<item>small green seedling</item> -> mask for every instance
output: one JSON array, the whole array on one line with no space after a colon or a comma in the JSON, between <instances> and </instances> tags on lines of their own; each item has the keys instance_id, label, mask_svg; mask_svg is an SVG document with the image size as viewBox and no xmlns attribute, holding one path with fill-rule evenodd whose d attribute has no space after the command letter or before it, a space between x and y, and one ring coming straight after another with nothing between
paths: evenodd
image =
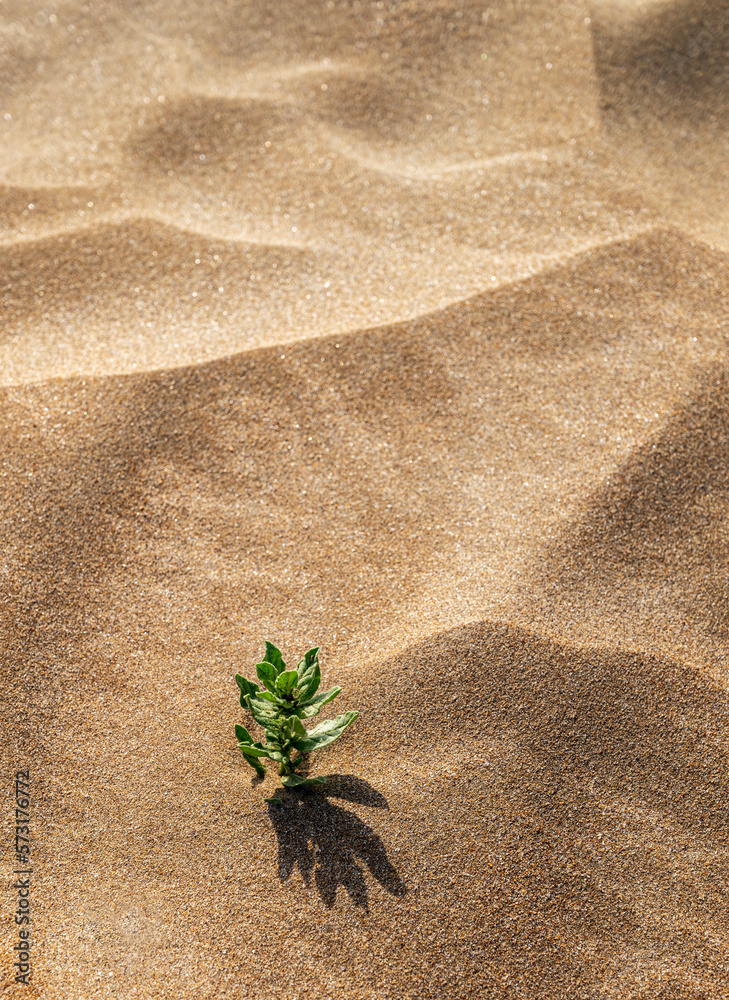
<instances>
[{"instance_id":1,"label":"small green seedling","mask_svg":"<svg viewBox=\"0 0 729 1000\"><path fill-rule=\"evenodd\" d=\"M261 758L267 758L279 764L279 774L285 787L290 788L325 784L324 777L305 778L295 772L306 754L333 743L359 715L357 711L346 712L307 731L301 720L316 716L323 706L338 696L340 686L317 695L321 677L318 659L319 647L310 649L295 669L288 670L280 650L267 640L264 660L256 665L257 676L263 687L236 673L235 679L240 691L240 704L249 710L255 721L265 730L265 742L255 741L244 725L236 724L235 730L239 748L246 762L263 778L266 772ZM275 803L281 801L273 798L266 800ZM294 751L300 755L292 759Z\"/></svg>"}]
</instances>

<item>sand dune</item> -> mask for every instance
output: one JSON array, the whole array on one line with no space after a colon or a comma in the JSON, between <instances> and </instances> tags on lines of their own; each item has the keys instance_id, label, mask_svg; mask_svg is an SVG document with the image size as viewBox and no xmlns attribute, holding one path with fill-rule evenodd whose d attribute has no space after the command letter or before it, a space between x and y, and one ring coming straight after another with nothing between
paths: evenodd
<instances>
[{"instance_id":1,"label":"sand dune","mask_svg":"<svg viewBox=\"0 0 729 1000\"><path fill-rule=\"evenodd\" d=\"M284 935L284 923L240 935L240 909L294 907L300 936L318 958L300 970L314 996L332 989L374 996L468 989L476 995L503 996L510 984L534 996L667 985L714 983L720 924L699 968L691 957L718 901L711 824L720 822L715 799L693 775L692 737L665 729L664 702L698 730L709 706L724 704L697 670L634 653L563 646L500 623L474 627L472 639L449 631L485 608L544 621L538 586L528 600L519 585L546 535L558 537L613 469L635 460L662 425L676 448L673 411L700 382L723 342L724 257L671 232L653 232L414 322L349 335L251 351L203 366L138 376L62 381L5 390L5 600L9 698L19 736L43 778L40 810L53 889L44 911L46 960L62 969L63 990L85 996L87 977L102 969L122 994L136 991L141 971L157 993L250 987L265 996L281 973L265 962L270 934ZM231 745L232 671L254 661L266 633L290 647L322 640L349 705L362 706L362 749L353 736L321 763L337 774L331 797L291 806L292 816L268 818ZM721 442L721 406L697 432L708 441L707 467ZM588 534L573 540L570 551L600 568L600 543ZM217 957L211 965L202 926L212 907ZM586 798L584 771L604 786L599 808ZM713 721L701 766L706 769L724 723ZM472 773L472 741L493 767ZM590 598L610 623L610 608L588 580ZM544 686L537 702L524 701L535 676ZM591 771L594 744L611 750ZM690 442L676 452L681 466L694 454ZM320 928L319 910L342 915ZM582 721L564 733L567 709ZM645 886L636 897L636 864Z\"/></svg>"},{"instance_id":2,"label":"sand dune","mask_svg":"<svg viewBox=\"0 0 729 1000\"><path fill-rule=\"evenodd\" d=\"M634 235L664 221L600 136L598 99L588 27L567 4L500 5L498 9L410 3L356 11L337 4L312 22L307 5L291 2L274 17L257 6L214 4L209 18L194 6L184 15L160 2L145 20L111 7L99 18L74 3L30 21L18 10L4 21L8 44L0 76L8 84L0 125L7 144L2 179L13 195L10 215L0 222L0 241L13 249L18 237L39 242L20 259L10 257L2 277L10 303L0 370L3 385L63 376L128 372L203 362L244 349L405 320L526 275L598 243ZM180 259L199 256L196 237L169 254L167 279L145 294L132 272L144 270L157 243L152 230L160 224L233 246L227 256L236 282L192 310L177 305L206 297ZM238 255L238 244L286 244L317 255L318 267L290 275L284 292L272 262L263 257L255 273L255 294L244 285L248 261ZM101 257L130 224L150 227L128 271L108 269L101 289L86 263L71 262L73 238ZM43 279L57 239L72 241L59 255L69 262L61 295L49 294ZM36 44L35 68L17 48ZM530 94L531 113L523 115L521 94ZM33 323L20 319L30 307Z\"/></svg>"},{"instance_id":3,"label":"sand dune","mask_svg":"<svg viewBox=\"0 0 729 1000\"><path fill-rule=\"evenodd\" d=\"M726 113L727 87L729 83L726 47L727 32L727 4L702 1L689 3L675 0L671 3L650 3L630 9L629 5L605 4L598 5L594 22L596 66L605 96L603 106L615 115L626 114L631 106L635 110L642 105L644 117L652 123L657 119L695 127L715 121L718 113ZM617 29L621 19L631 30L621 32Z\"/></svg>"},{"instance_id":4,"label":"sand dune","mask_svg":"<svg viewBox=\"0 0 729 1000\"><path fill-rule=\"evenodd\" d=\"M507 248L490 210L496 197L483 213L492 220L487 229L468 230L465 217L446 224L447 214L434 212L417 237L427 240L408 254L406 242L383 258L380 219L360 226L351 268L337 269L341 260L332 249L291 239L277 226L264 242L260 223L252 226L247 239L230 239L173 226L163 218L111 218L55 231L40 238L26 238L0 246L6 326L0 352L3 364L0 383L19 384L60 376L155 369L203 361L266 344L286 344L309 337L356 330L363 319L380 322L435 311L464 292L474 293L555 265L559 252L534 252L527 241L530 228L548 228L552 219L546 210L521 207L517 215L510 211L514 233ZM578 212L573 231L553 237L564 257L604 241L604 219L598 233ZM416 284L417 275L431 265L438 242L446 244L440 275L422 285ZM612 238L619 239L618 219L609 220ZM468 264L459 268L460 257L468 257ZM627 228L640 228L640 217Z\"/></svg>"},{"instance_id":5,"label":"sand dune","mask_svg":"<svg viewBox=\"0 0 729 1000\"><path fill-rule=\"evenodd\" d=\"M681 649L691 659L698 651L724 676L724 645L727 633L727 609L724 511L726 490L726 372L720 367L709 370L690 397L655 438L639 449L593 496L584 519L571 528L549 570L554 573L553 592L572 602L579 594L588 606L598 594L602 616L609 605L616 616L626 600L636 606L628 629L632 643L667 650Z\"/></svg>"},{"instance_id":6,"label":"sand dune","mask_svg":"<svg viewBox=\"0 0 729 1000\"><path fill-rule=\"evenodd\" d=\"M282 286L314 276L322 265L305 248L217 241L150 220L132 219L125 222L95 225L1 248L6 341L10 341L9 358L17 357L15 371L7 365L5 381L50 374L45 356L49 351L64 356L61 371L94 371L104 367L152 367L181 349L202 359L211 354L199 327L218 329L242 320L240 308L229 316L230 295L234 290L237 301L250 302L250 313L286 321L286 306L282 301ZM230 336L229 348L241 347L240 338L257 341L250 317L247 331ZM265 291L261 292L261 272L266 274ZM160 302L166 305L160 317Z\"/></svg>"},{"instance_id":7,"label":"sand dune","mask_svg":"<svg viewBox=\"0 0 729 1000\"><path fill-rule=\"evenodd\" d=\"M434 998L696 1000L727 995L727 638L725 533L727 426L726 14L722 4L667 2L321 2L94 5L67 0L38 11L12 0L0 12L0 304L0 371L3 774L32 770L33 985L13 982L13 859L3 860L2 985L9 997L377 1000ZM267 807L278 779L253 780L234 743L233 723L245 720L232 675L250 671L270 637L290 659L321 643L324 683L343 685L337 708L362 712L344 738L306 763L327 785ZM12 815L11 776L2 801Z\"/></svg>"},{"instance_id":8,"label":"sand dune","mask_svg":"<svg viewBox=\"0 0 729 1000\"><path fill-rule=\"evenodd\" d=\"M281 168L281 160L286 154L279 143L282 138L289 137L295 146L300 145L301 136L294 131L298 113L297 107L260 99L236 100L200 95L158 107L152 121L141 126L139 131L129 142L129 152L134 159L142 162L147 169L160 173L195 171L203 165L207 168L237 169L239 159L244 165L257 170Z\"/></svg>"},{"instance_id":9,"label":"sand dune","mask_svg":"<svg viewBox=\"0 0 729 1000\"><path fill-rule=\"evenodd\" d=\"M74 229L90 214L89 210L105 198L106 192L85 186L69 187L65 186L57 187L46 186L31 188L2 185L0 189L0 211L2 215L3 244L14 245L21 237L32 239L35 233L43 234L50 227Z\"/></svg>"},{"instance_id":10,"label":"sand dune","mask_svg":"<svg viewBox=\"0 0 729 1000\"><path fill-rule=\"evenodd\" d=\"M726 2L675 2L630 5L605 1L594 5L592 21L596 71L600 83L602 114L611 140L624 151L626 171L630 171L651 200L685 229L726 247L729 239L729 223L724 194L724 164L727 154L727 90L729 86L729 59L727 52L729 13Z\"/></svg>"}]
</instances>

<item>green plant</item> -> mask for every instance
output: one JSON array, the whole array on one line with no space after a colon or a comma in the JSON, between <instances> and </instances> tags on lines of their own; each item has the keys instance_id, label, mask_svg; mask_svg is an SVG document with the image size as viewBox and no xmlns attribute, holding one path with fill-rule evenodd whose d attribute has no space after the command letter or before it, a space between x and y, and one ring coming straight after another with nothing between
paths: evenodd
<instances>
[{"instance_id":1,"label":"green plant","mask_svg":"<svg viewBox=\"0 0 729 1000\"><path fill-rule=\"evenodd\" d=\"M334 699L341 691L340 686L317 694L321 679L318 655L320 646L310 649L295 669L288 670L278 647L266 640L264 661L256 665L257 676L264 688L237 673L235 678L240 694L240 704L249 710L255 721L264 729L265 742L255 741L244 725L236 724L235 730L239 748L246 762L263 778L266 772L261 758L267 758L279 764L279 773L286 788L325 784L324 777L307 778L295 773L306 754L333 743L359 715L357 711L346 712L307 731L302 721L318 714L323 706ZM292 759L294 751L300 755Z\"/></svg>"}]
</instances>

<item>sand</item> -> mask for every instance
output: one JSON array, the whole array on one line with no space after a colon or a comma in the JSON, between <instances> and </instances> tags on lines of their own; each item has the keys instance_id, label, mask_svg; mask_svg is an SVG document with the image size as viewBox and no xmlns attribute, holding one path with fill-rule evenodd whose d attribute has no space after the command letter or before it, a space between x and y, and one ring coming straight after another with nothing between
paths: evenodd
<instances>
[{"instance_id":1,"label":"sand","mask_svg":"<svg viewBox=\"0 0 729 1000\"><path fill-rule=\"evenodd\" d=\"M0 365L3 811L1 995L48 999L340 1000L697 1000L729 996L728 882L729 648L727 505L729 490L729 200L726 193L729 7L714 0L500 0L489 5L455 0L128 3L7 0L0 8ZM238 703L234 672L251 674L268 638L292 661L321 644L324 683L344 690L323 715L356 708L361 715L339 742L311 757L310 772L328 776L325 788L268 806L279 779L256 780L235 746L234 723L254 724ZM17 888L12 845L15 771L31 771L32 984L14 983Z\"/></svg>"}]
</instances>

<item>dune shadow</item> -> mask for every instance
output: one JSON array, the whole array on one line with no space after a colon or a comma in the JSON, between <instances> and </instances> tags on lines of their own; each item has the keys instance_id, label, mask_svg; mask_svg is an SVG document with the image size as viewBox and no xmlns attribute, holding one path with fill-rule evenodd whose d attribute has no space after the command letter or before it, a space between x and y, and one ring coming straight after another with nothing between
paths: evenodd
<instances>
[{"instance_id":1,"label":"dune shadow","mask_svg":"<svg viewBox=\"0 0 729 1000\"><path fill-rule=\"evenodd\" d=\"M324 788L315 792L296 792L286 794L283 805L269 804L269 813L278 841L278 870L281 881L287 881L297 865L306 886L314 882L322 899L328 907L334 906L338 888L342 887L356 906L368 908L368 889L363 864L369 872L392 896L403 897L406 892L405 885L388 857L380 837L355 814L329 801L331 796L377 808L388 808L386 798L366 782L353 776L331 775Z\"/></svg>"},{"instance_id":2,"label":"dune shadow","mask_svg":"<svg viewBox=\"0 0 729 1000\"><path fill-rule=\"evenodd\" d=\"M687 121L694 125L701 121L714 121L718 115L723 125L729 90L729 61L727 57L727 41L729 37L729 8L712 0L673 0L667 3L651 5L641 13L630 11L628 18L604 16L601 7L593 3L591 25L597 74L602 97L603 110L608 116L630 114L643 118L650 108L649 117Z\"/></svg>"},{"instance_id":3,"label":"dune shadow","mask_svg":"<svg viewBox=\"0 0 729 1000\"><path fill-rule=\"evenodd\" d=\"M672 823L708 842L713 836L724 840L729 823L725 797L729 771L725 739L729 724L729 704L725 693L693 667L665 657L601 647L583 647L554 641L512 624L485 621L452 629L416 645L383 670L368 692L357 692L362 717L382 750L396 752L405 744L412 750L434 745L446 713L457 716L460 736L477 741L485 736L497 743L505 738L522 749L498 768L511 797L549 822L569 826L567 800L577 801L583 793L567 787L577 775L596 779L605 793L622 794L628 789L644 804L670 818ZM377 725L383 699L387 699L389 724ZM421 700L417 714L399 706L412 704L417 692ZM551 797L560 788L561 802L556 808Z\"/></svg>"},{"instance_id":4,"label":"dune shadow","mask_svg":"<svg viewBox=\"0 0 729 1000\"><path fill-rule=\"evenodd\" d=\"M234 169L240 164L254 163L258 169L264 168L267 161L292 139L298 120L295 110L283 104L263 99L231 99L198 95L171 102L149 113L127 143L127 150L137 165L154 173L165 174L169 171L188 173L213 166Z\"/></svg>"},{"instance_id":5,"label":"dune shadow","mask_svg":"<svg viewBox=\"0 0 729 1000\"><path fill-rule=\"evenodd\" d=\"M729 448L729 377L723 368L712 368L687 403L669 420L659 435L632 454L624 465L593 496L582 520L571 528L549 554L545 564L549 601L564 599L569 595L596 596L614 601L617 594L637 591L653 605L674 607L685 620L704 633L725 639L729 636L729 548L726 535L726 503L729 492L729 470L725 457Z\"/></svg>"}]
</instances>

